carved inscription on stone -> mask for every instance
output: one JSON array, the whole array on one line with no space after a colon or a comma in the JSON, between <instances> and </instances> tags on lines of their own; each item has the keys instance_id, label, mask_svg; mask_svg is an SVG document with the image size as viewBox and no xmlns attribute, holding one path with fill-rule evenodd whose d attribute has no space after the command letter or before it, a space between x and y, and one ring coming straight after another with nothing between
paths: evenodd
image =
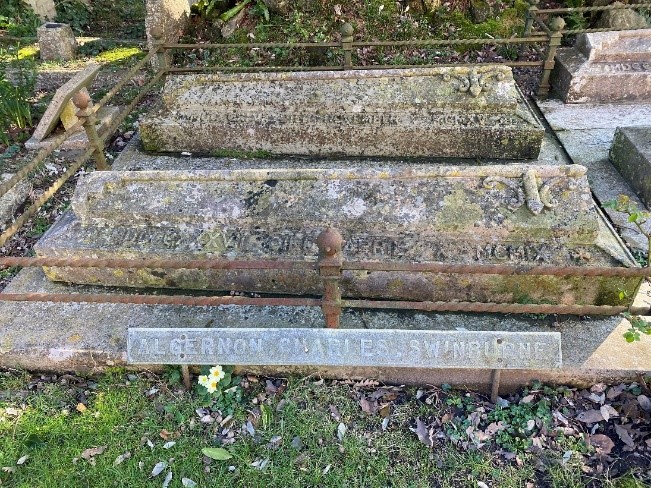
<instances>
[{"instance_id":1,"label":"carved inscription on stone","mask_svg":"<svg viewBox=\"0 0 651 488\"><path fill-rule=\"evenodd\" d=\"M590 68L603 73L614 73L637 72L646 72L651 71L651 63L646 62L628 62L624 63L593 63Z\"/></svg>"},{"instance_id":2,"label":"carved inscription on stone","mask_svg":"<svg viewBox=\"0 0 651 488\"><path fill-rule=\"evenodd\" d=\"M561 367L560 333L554 332L438 331L361 329L238 329L222 328L200 329L159 329L131 328L128 334L128 359L130 363L171 364L287 365L306 366L380 366L432 368L548 369Z\"/></svg>"}]
</instances>

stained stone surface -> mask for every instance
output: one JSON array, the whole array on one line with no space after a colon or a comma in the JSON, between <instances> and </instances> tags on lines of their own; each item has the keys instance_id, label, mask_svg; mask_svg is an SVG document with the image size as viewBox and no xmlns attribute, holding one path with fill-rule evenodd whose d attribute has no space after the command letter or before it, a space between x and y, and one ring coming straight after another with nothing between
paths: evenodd
<instances>
[{"instance_id":1,"label":"stained stone surface","mask_svg":"<svg viewBox=\"0 0 651 488\"><path fill-rule=\"evenodd\" d=\"M56 16L56 10L54 0L23 0L34 12L42 20L53 20Z\"/></svg>"},{"instance_id":2,"label":"stained stone surface","mask_svg":"<svg viewBox=\"0 0 651 488\"><path fill-rule=\"evenodd\" d=\"M129 363L209 365L218 364L241 365L385 367L477 369L534 369L561 368L561 334L557 332L450 331L388 330L307 328L266 328L263 335L258 328L216 328L198 328L130 328L128 334L127 355Z\"/></svg>"},{"instance_id":3,"label":"stained stone surface","mask_svg":"<svg viewBox=\"0 0 651 488\"><path fill-rule=\"evenodd\" d=\"M415 166L398 169L271 169L261 170L97 172L80 179L71 210L37 243L38 256L146 257L186 259L211 256L238 259L275 259L316 260L318 250L314 242L319 232L332 225L338 229L346 241L343 251L346 260L376 260L388 262L435 261L457 263L496 263L565 265L569 266L630 265L631 261L621 243L603 223L593 204L583 166L512 165L471 167ZM346 271L342 283L345 296L432 300L511 301L549 301L553 303L617 303L620 289L626 289L632 297L639 280L476 275L416 274ZM123 286L252 291L265 293L321 294L321 280L314 271L245 270L140 270L48 268L48 276L56 281Z\"/></svg>"},{"instance_id":4,"label":"stained stone surface","mask_svg":"<svg viewBox=\"0 0 651 488\"><path fill-rule=\"evenodd\" d=\"M343 71L190 75L168 76L163 93L162 106L141 121L140 130L145 149L149 151L185 151L211 153L217 150L246 151L265 151L273 154L412 157L444 157L529 159L537 157L544 131L516 87L509 67L495 65L487 65L471 68L428 68L403 70Z\"/></svg>"},{"instance_id":5,"label":"stained stone surface","mask_svg":"<svg viewBox=\"0 0 651 488\"><path fill-rule=\"evenodd\" d=\"M0 229L4 229L6 225L12 218L16 210L24 203L32 189L32 185L26 178L20 181L6 193L0 197ZM0 175L0 182L8 181L14 174L5 173Z\"/></svg>"},{"instance_id":6,"label":"stained stone surface","mask_svg":"<svg viewBox=\"0 0 651 488\"><path fill-rule=\"evenodd\" d=\"M588 167L587 177L592 191L597 201L602 203L616 198L622 194L627 195L641 209L644 205L629 184L615 168L609 160L609 153L617 127L626 126L648 126L651 119L651 103L591 104L565 104L560 100L551 98L546 100L537 100L537 104L573 162ZM623 239L630 247L646 252L648 245L646 237L639 232L633 223L628 222L628 215L606 207L604 210ZM651 221L645 225L651 232Z\"/></svg>"},{"instance_id":7,"label":"stained stone surface","mask_svg":"<svg viewBox=\"0 0 651 488\"><path fill-rule=\"evenodd\" d=\"M45 61L54 60L71 60L75 58L77 51L77 43L71 27L66 24L48 22L37 28L37 34L40 53L40 58Z\"/></svg>"},{"instance_id":8,"label":"stained stone surface","mask_svg":"<svg viewBox=\"0 0 651 488\"><path fill-rule=\"evenodd\" d=\"M620 31L580 34L574 47L559 49L556 56L556 62L552 75L552 84L566 103L651 101L651 29L639 29L641 30Z\"/></svg>"},{"instance_id":9,"label":"stained stone surface","mask_svg":"<svg viewBox=\"0 0 651 488\"><path fill-rule=\"evenodd\" d=\"M613 164L635 190L647 207L651 204L651 126L645 127L621 127L617 129L610 152L610 159Z\"/></svg>"}]
</instances>

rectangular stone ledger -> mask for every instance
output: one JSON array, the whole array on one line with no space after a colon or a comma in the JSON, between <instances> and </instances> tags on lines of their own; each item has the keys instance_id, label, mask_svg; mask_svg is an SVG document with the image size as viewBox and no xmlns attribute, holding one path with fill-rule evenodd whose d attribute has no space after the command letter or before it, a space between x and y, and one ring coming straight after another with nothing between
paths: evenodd
<instances>
[{"instance_id":1,"label":"rectangular stone ledger","mask_svg":"<svg viewBox=\"0 0 651 488\"><path fill-rule=\"evenodd\" d=\"M219 364L242 365L387 367L425 368L552 369L561 367L561 335L557 332L449 331L288 328L179 328L130 328L128 333L127 356L129 363L150 364Z\"/></svg>"},{"instance_id":2,"label":"rectangular stone ledger","mask_svg":"<svg viewBox=\"0 0 651 488\"><path fill-rule=\"evenodd\" d=\"M603 224L592 200L583 166L415 166L408 169L257 170L98 172L81 177L69 212L36 245L38 256L188 259L208 257L234 259L317 260L316 236L324 229L333 225L344 237L343 258L352 261L481 263L540 264L574 266L615 266L632 262L617 237ZM607 303L618 301L623 289L632 297L639 281L614 278L576 278L344 271L342 284L344 296L426 300L508 301L530 303ZM322 282L317 272L292 270L199 270L70 268L47 268L48 277L57 281L115 286L177 288L291 294L322 294Z\"/></svg>"},{"instance_id":3,"label":"rectangular stone ledger","mask_svg":"<svg viewBox=\"0 0 651 488\"><path fill-rule=\"evenodd\" d=\"M169 76L164 87L162 107L141 121L140 130L145 149L149 151L186 151L209 153L219 150L242 151L263 151L278 154L413 157L443 157L533 159L538 156L544 130L517 90L510 68L496 65L485 65L472 68L435 68L395 70L225 74Z\"/></svg>"},{"instance_id":4,"label":"rectangular stone ledger","mask_svg":"<svg viewBox=\"0 0 651 488\"><path fill-rule=\"evenodd\" d=\"M621 127L617 129L610 152L610 160L639 196L648 208L651 204L651 126L647 127Z\"/></svg>"},{"instance_id":5,"label":"rectangular stone ledger","mask_svg":"<svg viewBox=\"0 0 651 488\"><path fill-rule=\"evenodd\" d=\"M574 47L559 49L556 58L556 63L552 76L552 84L566 103L605 103L635 101L651 101L651 29L580 34Z\"/></svg>"}]
</instances>

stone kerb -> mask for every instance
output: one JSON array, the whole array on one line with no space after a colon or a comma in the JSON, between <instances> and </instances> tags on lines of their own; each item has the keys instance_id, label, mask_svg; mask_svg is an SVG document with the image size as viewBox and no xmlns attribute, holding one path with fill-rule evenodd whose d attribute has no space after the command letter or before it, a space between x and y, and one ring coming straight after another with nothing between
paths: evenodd
<instances>
[{"instance_id":1,"label":"stone kerb","mask_svg":"<svg viewBox=\"0 0 651 488\"><path fill-rule=\"evenodd\" d=\"M466 264L542 264L566 266L616 266L633 264L620 242L608 230L596 211L582 167L521 165L468 167L416 165L394 171L365 168L330 170L260 170L100 172L82 177L73 200L73 209L44 236L36 247L38 256L186 259L210 257L247 260L268 259L317 261L316 236L326 227L336 227L345 238L344 256L351 261L411 262L426 261ZM342 281L343 294L352 297L424 300L502 301L575 304L614 303L617 289L627 289L632 297L640 279L541 277L380 272L345 272ZM322 295L322 282L317 273L293 270L144 270L47 267L48 276L56 281L117 286L227 290L308 295Z\"/></svg>"},{"instance_id":2,"label":"stone kerb","mask_svg":"<svg viewBox=\"0 0 651 488\"><path fill-rule=\"evenodd\" d=\"M498 64L471 67L365 71L361 70L315 72L222 74L168 76L164 89L162 107L141 120L140 129L145 150L210 153L216 150L251 151L318 156L437 157L528 159L538 157L544 129L517 89L510 68Z\"/></svg>"}]
</instances>

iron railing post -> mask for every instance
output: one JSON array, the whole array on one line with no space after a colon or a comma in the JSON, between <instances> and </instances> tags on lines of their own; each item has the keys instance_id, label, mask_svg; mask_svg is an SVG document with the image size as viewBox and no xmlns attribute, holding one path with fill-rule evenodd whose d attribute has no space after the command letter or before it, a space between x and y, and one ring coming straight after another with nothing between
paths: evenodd
<instances>
[{"instance_id":1,"label":"iron railing post","mask_svg":"<svg viewBox=\"0 0 651 488\"><path fill-rule=\"evenodd\" d=\"M554 17L551 21L549 26L551 31L549 38L549 43L545 61L543 67L543 71L537 95L543 97L549 94L550 88L550 76L555 64L555 60L554 60L557 48L561 45L563 35L562 31L565 26L565 22L562 17Z\"/></svg>"},{"instance_id":2,"label":"iron railing post","mask_svg":"<svg viewBox=\"0 0 651 488\"><path fill-rule=\"evenodd\" d=\"M156 55L156 69L159 71L166 71L169 66L168 59L168 55L164 46L163 31L161 27L157 26L151 29L151 35L153 40L152 44L151 49Z\"/></svg>"},{"instance_id":3,"label":"iron railing post","mask_svg":"<svg viewBox=\"0 0 651 488\"><path fill-rule=\"evenodd\" d=\"M524 37L530 37L534 20L537 14L538 8L537 6L540 0L528 0L529 6L527 10L525 20Z\"/></svg>"},{"instance_id":4,"label":"iron railing post","mask_svg":"<svg viewBox=\"0 0 651 488\"><path fill-rule=\"evenodd\" d=\"M343 50L344 54L343 63L343 67L345 70L352 69L352 48L354 29L351 24L345 23L341 25L340 31L342 36L341 41L341 46Z\"/></svg>"},{"instance_id":5,"label":"iron railing post","mask_svg":"<svg viewBox=\"0 0 651 488\"><path fill-rule=\"evenodd\" d=\"M104 154L104 143L97 133L95 111L89 107L90 103L90 96L84 91L79 91L73 96L72 101L78 110L76 116L81 120L88 139L90 148L94 149L93 156L98 170L105 170L109 169L106 158Z\"/></svg>"},{"instance_id":6,"label":"iron railing post","mask_svg":"<svg viewBox=\"0 0 651 488\"><path fill-rule=\"evenodd\" d=\"M342 275L342 266L343 262L342 249L344 242L340 233L331 227L321 232L317 238L316 243L319 249L319 271L324 283L324 291L322 301L322 308L326 321L326 328L338 328L340 324L341 308L341 290L340 283Z\"/></svg>"}]
</instances>

